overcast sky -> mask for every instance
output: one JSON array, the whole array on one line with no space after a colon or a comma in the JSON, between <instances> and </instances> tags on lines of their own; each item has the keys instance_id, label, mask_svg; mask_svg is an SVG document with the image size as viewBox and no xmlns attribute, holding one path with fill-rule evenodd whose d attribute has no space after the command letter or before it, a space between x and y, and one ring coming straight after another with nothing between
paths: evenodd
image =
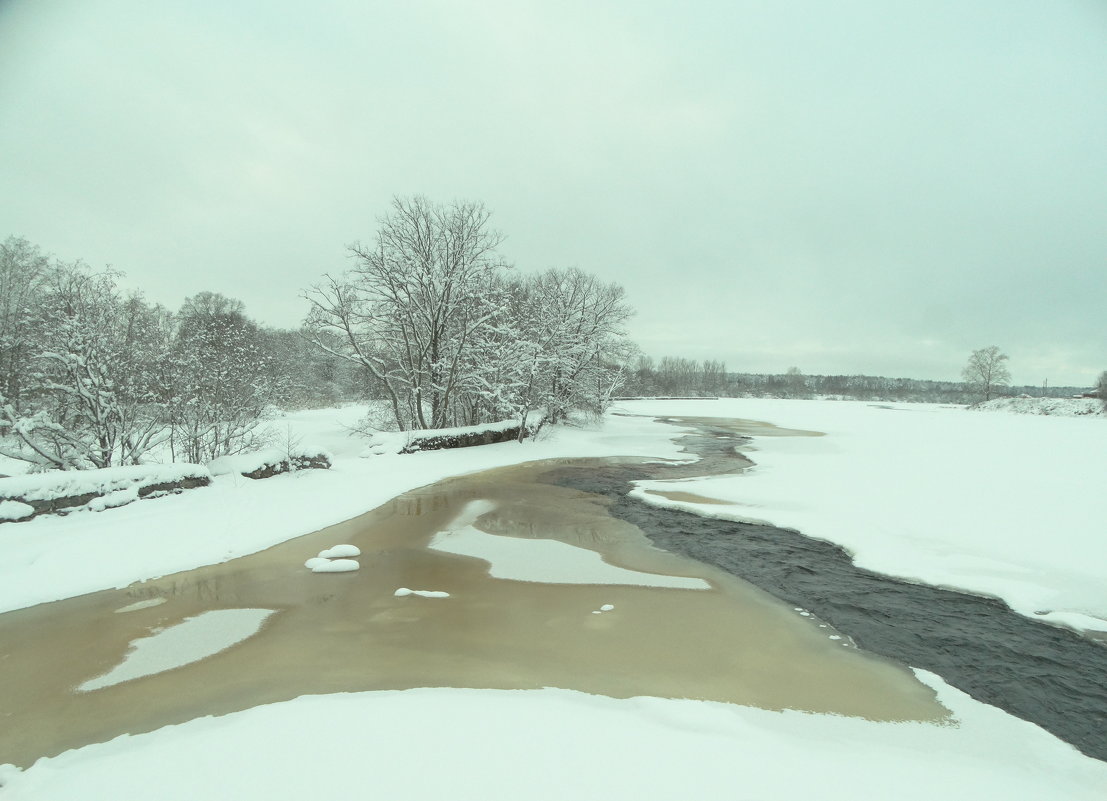
<instances>
[{"instance_id":1,"label":"overcast sky","mask_svg":"<svg viewBox=\"0 0 1107 801\"><path fill-rule=\"evenodd\" d=\"M501 252L521 270L576 266L623 285L638 312L630 333L649 355L722 359L734 371L840 373L955 379L972 349L997 344L1008 354L1015 383L1088 385L1107 365L1107 3L1102 0L808 0L473 2L454 0L163 3L144 0L0 0L0 236L21 235L61 258L114 265L150 298L176 309L185 297L205 289L240 298L261 323L295 327L307 309L297 294L325 272L346 269L345 245L371 237L393 194L484 201L507 238Z\"/></svg>"}]
</instances>

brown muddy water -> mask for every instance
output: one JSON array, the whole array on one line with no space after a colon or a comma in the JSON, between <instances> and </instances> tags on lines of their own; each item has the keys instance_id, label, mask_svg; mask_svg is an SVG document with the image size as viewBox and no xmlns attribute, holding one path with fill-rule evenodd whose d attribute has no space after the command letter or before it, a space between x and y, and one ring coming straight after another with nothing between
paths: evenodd
<instances>
[{"instance_id":1,"label":"brown muddy water","mask_svg":"<svg viewBox=\"0 0 1107 801\"><path fill-rule=\"evenodd\" d=\"M546 473L594 470L600 460L558 460L500 469L444 481L403 495L360 517L240 559L98 593L0 615L0 761L26 766L42 756L207 715L219 715L307 694L435 686L512 689L558 687L617 697L644 695L715 700L772 709L794 709L882 720L947 721L948 715L931 690L900 665L855 649L828 627L725 571L656 549L635 525L610 517L606 497L542 482ZM553 539L599 552L606 561L634 571L704 578L712 588L701 590L622 585L551 584L490 578L488 561L427 549L430 540L474 500L488 500L496 507L475 521L477 528L496 535ZM133 641L207 611L242 608L275 610L256 635L203 660L84 693L75 688L120 664ZM358 572L316 575L303 567L304 560L337 543L352 543L362 550ZM399 587L448 592L449 598L395 597ZM695 465L700 472L736 466L731 458ZM615 608L595 614L606 603Z\"/></svg>"}]
</instances>

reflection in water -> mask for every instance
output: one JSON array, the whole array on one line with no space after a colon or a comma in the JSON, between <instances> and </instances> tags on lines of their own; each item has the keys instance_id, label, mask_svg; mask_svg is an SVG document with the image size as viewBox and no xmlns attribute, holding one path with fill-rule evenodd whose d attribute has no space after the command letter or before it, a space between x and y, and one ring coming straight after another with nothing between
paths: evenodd
<instances>
[{"instance_id":1,"label":"reflection in water","mask_svg":"<svg viewBox=\"0 0 1107 801\"><path fill-rule=\"evenodd\" d=\"M0 714L0 761L26 766L40 756L209 714L222 714L305 694L431 686L506 688L562 687L618 697L645 695L694 698L860 716L878 720L945 720L947 712L907 670L828 639L833 632L723 571L654 549L638 528L608 516L606 499L540 482L552 468L593 469L599 461L567 460L506 468L445 481L406 494L365 515L247 557L114 590L0 615L0 685L5 688ZM495 507L475 520L479 530L506 536L554 539L600 552L610 562L630 570L707 579L709 591L614 585L552 585L490 578L486 561L427 549L428 542L474 500L489 500ZM87 693L75 694L73 688L119 663L132 641L208 610L233 608L277 609L258 634L203 661ZM316 575L302 567L305 559L341 541L361 547L360 572ZM733 450L720 450L696 468L702 471L735 467ZM401 587L450 593L447 599L394 594ZM136 602L164 598L160 605L135 608Z\"/></svg>"}]
</instances>

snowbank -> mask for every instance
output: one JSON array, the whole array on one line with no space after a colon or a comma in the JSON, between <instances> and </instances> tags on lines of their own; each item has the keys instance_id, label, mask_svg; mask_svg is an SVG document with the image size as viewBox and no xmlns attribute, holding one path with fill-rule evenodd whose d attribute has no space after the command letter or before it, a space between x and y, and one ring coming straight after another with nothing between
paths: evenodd
<instances>
[{"instance_id":1,"label":"snowbank","mask_svg":"<svg viewBox=\"0 0 1107 801\"><path fill-rule=\"evenodd\" d=\"M471 426L408 432L407 441L401 452L408 453L431 450L460 448L514 441L518 439L522 425L520 420L514 419ZM542 414L534 413L531 420L527 425L524 437L531 436L542 421Z\"/></svg>"},{"instance_id":2,"label":"snowbank","mask_svg":"<svg viewBox=\"0 0 1107 801\"><path fill-rule=\"evenodd\" d=\"M254 479L268 478L283 473L305 469L327 469L331 467L332 457L330 453L322 449L311 447L298 446L292 449L272 447L248 453L221 457L208 463L207 467L213 476L235 473Z\"/></svg>"},{"instance_id":3,"label":"snowbank","mask_svg":"<svg viewBox=\"0 0 1107 801\"><path fill-rule=\"evenodd\" d=\"M909 801L977 801L986 797L1009 801L1101 801L1107 791L1107 765L1085 757L1036 727L972 700L928 674L920 674L958 718L957 726L876 723L857 718L768 711L710 702L652 698L613 699L558 689L507 691L438 688L309 696L219 717L206 717L146 734L128 736L43 759L26 771L0 770L4 801L113 801L154 795L161 801L191 801L202 798L279 801L373 797L428 801L604 799L608 801L672 801L700 796L781 801L852 801L863 798Z\"/></svg>"},{"instance_id":4,"label":"snowbank","mask_svg":"<svg viewBox=\"0 0 1107 801\"><path fill-rule=\"evenodd\" d=\"M0 502L16 503L0 508L0 521L26 519L17 515L26 511L23 507L29 505L35 515L70 511L83 507L98 511L123 505L137 499L155 494L202 486L210 484L211 476L206 467L190 464L168 464L117 467L83 471L59 471L0 478Z\"/></svg>"},{"instance_id":5,"label":"snowbank","mask_svg":"<svg viewBox=\"0 0 1107 801\"><path fill-rule=\"evenodd\" d=\"M1071 416L1104 415L1103 402L1094 398L1040 398L1017 397L1013 398L998 398L970 406L969 409L975 411L1000 411L1022 414Z\"/></svg>"}]
</instances>

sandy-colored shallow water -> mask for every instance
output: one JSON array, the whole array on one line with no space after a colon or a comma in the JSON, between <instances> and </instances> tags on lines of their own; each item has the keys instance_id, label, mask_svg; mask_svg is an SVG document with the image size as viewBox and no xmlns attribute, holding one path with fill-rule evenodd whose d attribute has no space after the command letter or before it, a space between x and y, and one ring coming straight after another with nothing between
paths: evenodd
<instances>
[{"instance_id":1,"label":"sandy-colored shallow water","mask_svg":"<svg viewBox=\"0 0 1107 801\"><path fill-rule=\"evenodd\" d=\"M561 687L618 697L644 695L706 699L777 709L795 709L887 720L945 720L947 713L930 690L903 668L829 639L833 631L722 571L654 549L634 526L609 518L599 497L539 482L542 472L571 463L562 461L505 468L445 481L404 495L358 518L240 559L137 584L0 615L0 761L26 766L41 756L206 715L217 715L308 694L431 686L495 688ZM711 589L677 589L640 586L551 584L490 578L486 561L428 549L428 542L473 501L489 500L495 508L476 520L477 529L502 536L553 539L599 552L610 563L633 570L706 579ZM273 609L258 633L209 658L85 693L74 689L120 664L133 641L211 609ZM304 560L339 542L360 547L360 571L317 575L304 568ZM449 593L449 597L395 596L400 587Z\"/></svg>"}]
</instances>

